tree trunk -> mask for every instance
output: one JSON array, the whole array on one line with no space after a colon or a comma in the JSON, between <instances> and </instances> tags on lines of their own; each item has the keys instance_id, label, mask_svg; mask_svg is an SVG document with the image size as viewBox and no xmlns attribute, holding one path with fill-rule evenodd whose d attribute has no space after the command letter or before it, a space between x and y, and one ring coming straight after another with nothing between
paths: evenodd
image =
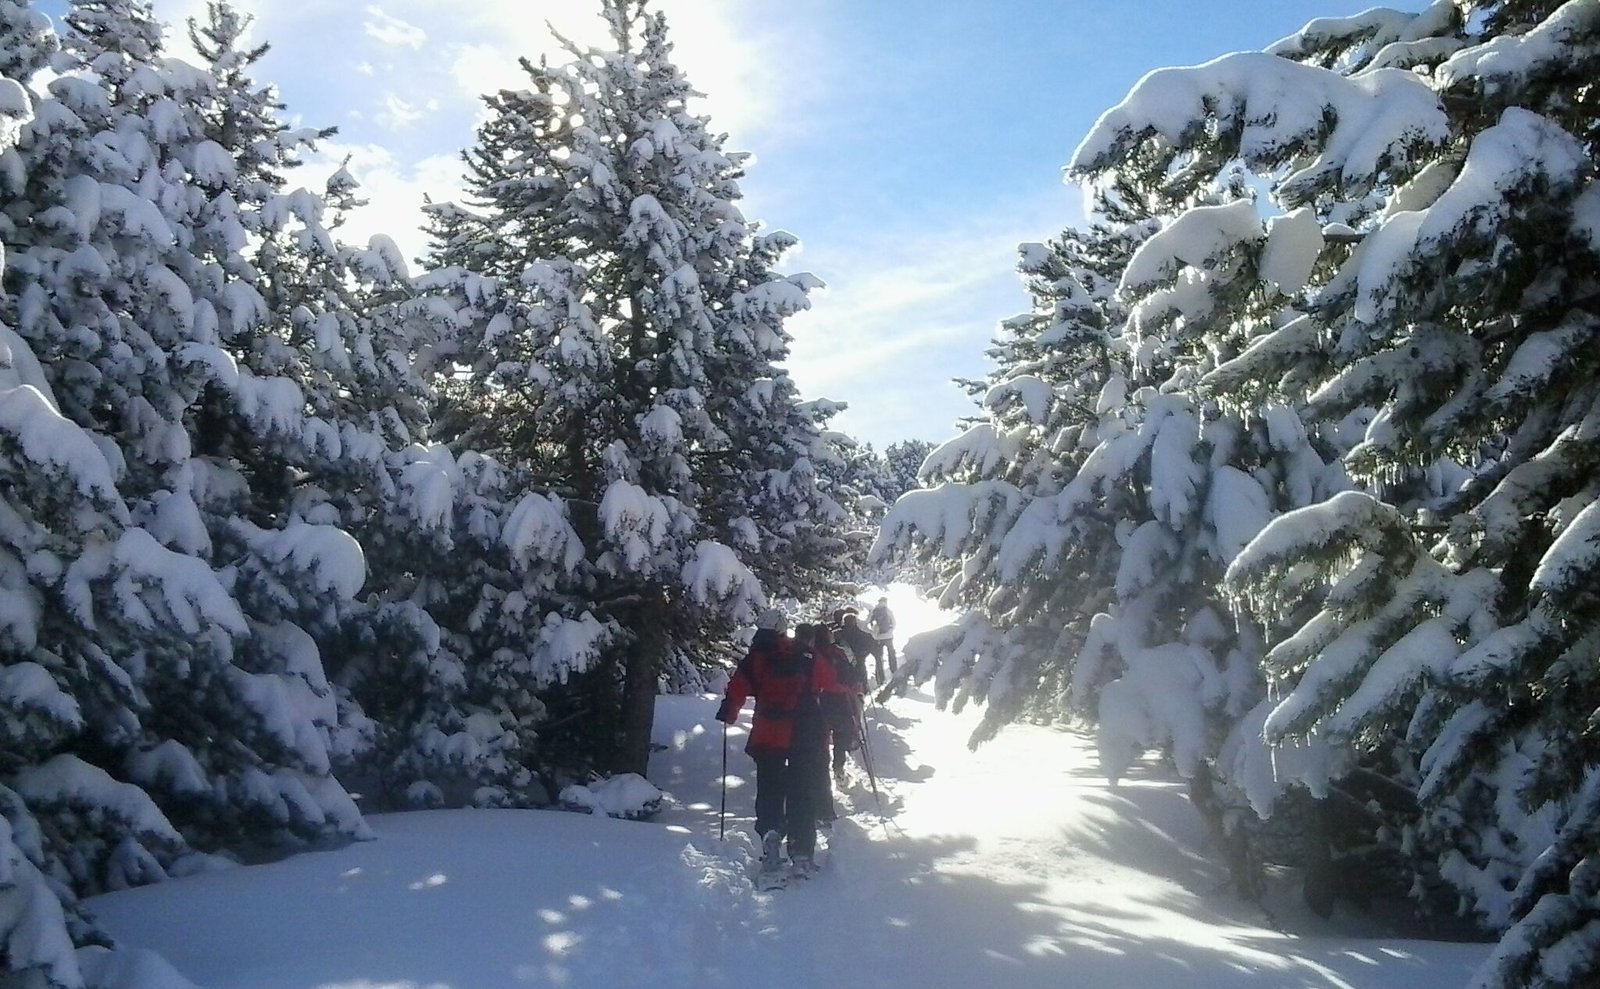
<instances>
[{"instance_id":1,"label":"tree trunk","mask_svg":"<svg viewBox=\"0 0 1600 989\"><path fill-rule=\"evenodd\" d=\"M646 593L640 606L635 645L625 661L621 719L622 738L613 769L618 773L628 772L647 775L661 662L665 644L666 601L661 588L652 586Z\"/></svg>"}]
</instances>

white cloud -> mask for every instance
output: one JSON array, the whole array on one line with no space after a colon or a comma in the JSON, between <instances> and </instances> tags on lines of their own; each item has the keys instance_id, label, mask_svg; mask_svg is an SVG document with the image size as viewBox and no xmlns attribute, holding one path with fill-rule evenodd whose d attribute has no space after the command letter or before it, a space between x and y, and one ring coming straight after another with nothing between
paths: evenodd
<instances>
[{"instance_id":1,"label":"white cloud","mask_svg":"<svg viewBox=\"0 0 1600 989\"><path fill-rule=\"evenodd\" d=\"M477 42L451 45L448 50L448 70L459 95L470 98L495 93L503 89L526 88L528 80L515 55L508 52L504 43ZM530 60L537 62L537 57L530 56Z\"/></svg>"},{"instance_id":2,"label":"white cloud","mask_svg":"<svg viewBox=\"0 0 1600 989\"><path fill-rule=\"evenodd\" d=\"M419 105L402 100L395 93L386 93L383 98L383 109L374 115L374 120L381 126L390 131L401 131L439 108L438 100L430 99Z\"/></svg>"},{"instance_id":3,"label":"white cloud","mask_svg":"<svg viewBox=\"0 0 1600 989\"><path fill-rule=\"evenodd\" d=\"M409 48L420 51L427 39L427 32L421 28L388 14L376 5L368 5L366 9L367 19L364 24L365 35L384 45Z\"/></svg>"},{"instance_id":4,"label":"white cloud","mask_svg":"<svg viewBox=\"0 0 1600 989\"><path fill-rule=\"evenodd\" d=\"M1054 236L1072 219L1070 198L1051 188L1046 198L1005 203L975 203L971 216L949 220L942 229L920 232L844 226L830 230L827 241L810 240L803 267L830 284L813 295L813 308L789 321L794 340L788 367L805 396L834 398L852 406L834 425L881 448L896 439L917 438L940 441L954 435L956 420L977 411L966 392L951 382L954 377L980 378L990 369L985 353L998 322L1026 309L1031 302L1015 270L1017 245Z\"/></svg>"},{"instance_id":5,"label":"white cloud","mask_svg":"<svg viewBox=\"0 0 1600 989\"><path fill-rule=\"evenodd\" d=\"M354 145L335 142L325 142L318 155L309 158L291 180L313 189L321 188L329 175L348 157L348 169L361 185L361 195L369 204L350 213L338 234L346 243L363 244L374 234L384 233L394 239L409 263L422 254L427 242L421 230L424 195L440 202L461 197L459 157L444 153L413 162L399 161L390 150L378 145Z\"/></svg>"}]
</instances>

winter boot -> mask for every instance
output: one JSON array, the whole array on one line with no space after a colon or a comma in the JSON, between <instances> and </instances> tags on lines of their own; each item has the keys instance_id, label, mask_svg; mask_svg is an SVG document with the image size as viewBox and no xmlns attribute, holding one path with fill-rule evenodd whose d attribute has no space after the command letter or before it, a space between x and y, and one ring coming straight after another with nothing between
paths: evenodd
<instances>
[{"instance_id":1,"label":"winter boot","mask_svg":"<svg viewBox=\"0 0 1600 989\"><path fill-rule=\"evenodd\" d=\"M808 878L817 871L817 865L812 855L793 855L790 861L790 874L793 878L800 879Z\"/></svg>"},{"instance_id":2,"label":"winter boot","mask_svg":"<svg viewBox=\"0 0 1600 989\"><path fill-rule=\"evenodd\" d=\"M781 870L783 863L781 851L782 837L778 830L770 830L762 837L762 848L761 867L763 872L775 872Z\"/></svg>"}]
</instances>

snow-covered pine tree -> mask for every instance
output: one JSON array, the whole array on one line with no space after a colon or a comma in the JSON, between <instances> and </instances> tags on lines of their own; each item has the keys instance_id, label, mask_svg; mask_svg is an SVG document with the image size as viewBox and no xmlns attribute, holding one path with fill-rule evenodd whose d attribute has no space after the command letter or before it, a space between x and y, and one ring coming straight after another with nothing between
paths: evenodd
<instances>
[{"instance_id":1,"label":"snow-covered pine tree","mask_svg":"<svg viewBox=\"0 0 1600 989\"><path fill-rule=\"evenodd\" d=\"M285 187L284 172L326 132L287 128L273 89L253 83L249 70L267 49L241 45L247 21L225 4L212 4L206 24L191 24L191 36L213 83L189 99L209 137L240 145L230 198L250 235L247 253L228 268L259 296L263 319L222 344L238 373L209 381L195 432L205 440L204 463L219 497L201 509L221 560L237 561L235 591L253 627L241 653L255 670L319 662L328 680L315 679L317 713L337 769L379 802L540 803L548 797L524 764L540 708L527 689L528 643L555 640L580 657L593 631L582 625L551 621L525 604L548 565L543 555L519 564L532 540L546 553L557 537L525 519L518 529L498 465L470 452L458 458L425 441L433 395L426 377L438 326L422 314L403 258L386 236L354 248L336 238L343 214L358 203L359 189L341 168L320 194ZM317 545L352 551L341 587L331 587ZM540 676L556 680L565 668L551 662Z\"/></svg>"},{"instance_id":2,"label":"snow-covered pine tree","mask_svg":"<svg viewBox=\"0 0 1600 989\"><path fill-rule=\"evenodd\" d=\"M738 551L770 597L811 601L836 592L840 577L855 567L865 546L844 536L852 527L846 507L819 480L818 465L837 456L837 440L826 428L840 406L824 399L805 401L781 364L788 356L790 337L784 325L787 318L809 306L806 293L822 284L809 275L779 276L775 267L798 240L784 232L762 233L757 224L747 224L742 240L720 230L706 240L712 256L698 265L716 276L702 279L705 308L715 316L710 338L694 341L703 354L703 384L688 387L704 397L704 430L725 453L689 455L705 500L700 523ZM744 223L733 203L740 197L735 185L705 223L709 232L726 223ZM650 40L652 73L664 73L671 50L662 33ZM736 168L743 156L731 155L728 162ZM687 93L664 103L675 106Z\"/></svg>"},{"instance_id":3,"label":"snow-covered pine tree","mask_svg":"<svg viewBox=\"0 0 1600 989\"><path fill-rule=\"evenodd\" d=\"M1237 158L1269 180L1274 209L1296 263L1280 278L1269 240L1259 262L1263 293L1299 286L1301 316L1262 328L1199 386L1230 405L1275 400L1293 406L1362 487L1277 520L1235 561L1229 579L1271 628L1267 668L1278 694L1248 721L1286 751L1329 744L1370 751L1400 737L1415 768L1422 812L1406 843L1458 887L1466 905L1506 933L1478 986L1587 986L1600 970L1592 720L1600 702L1596 679L1595 531L1596 303L1596 121L1592 82L1600 68L1600 3L1564 3L1439 3L1418 14L1384 10L1317 22L1265 53L1154 74L1099 123L1074 160L1082 172L1146 165L1148 174L1197 182ZM1279 778L1327 781L1328 767L1280 757ZM1280 784L1258 769L1260 794Z\"/></svg>"},{"instance_id":4,"label":"snow-covered pine tree","mask_svg":"<svg viewBox=\"0 0 1600 989\"><path fill-rule=\"evenodd\" d=\"M894 547L943 573L942 603L966 612L958 624L908 643L905 652L918 678L933 678L939 701L978 699L989 705L973 742L981 741L1021 715L1065 713L1073 675L1095 616L1113 605L1121 518L1146 514L1142 483L1122 476L1137 469L1141 450L1108 463L1105 446L1119 438L1138 440L1127 400L1130 363L1119 335L1127 314L1115 296L1116 277L1145 232L1126 225L1108 224L1085 232L1069 231L1052 244L1023 245L1019 266L1035 299L1034 310L1006 321L990 353L997 368L976 393L988 417L929 454L921 468L923 486L900 497L886 519L873 555L880 558ZM1103 490L1104 509L1084 510L1090 497L1068 499L1070 492Z\"/></svg>"},{"instance_id":5,"label":"snow-covered pine tree","mask_svg":"<svg viewBox=\"0 0 1600 989\"><path fill-rule=\"evenodd\" d=\"M524 64L530 88L488 96L489 117L467 155L470 207L435 218L438 248L428 279L466 334L455 350L469 374L448 391L456 403L440 420L456 426L451 445L490 453L512 467L533 498L543 497L582 539L579 565L550 598L566 619L591 614L612 637L584 685L600 691L596 711L620 710L620 723L602 731L610 769L644 771L657 684L705 661L766 596L757 572L783 590L808 591L825 583L836 561L842 510L817 488L813 460L823 449L822 434L778 364L788 351L784 319L803 306L815 280L771 270L790 238L762 234L738 212L741 162L687 105L693 93L672 60L665 21L639 0L602 0L613 48L604 52L567 45L567 65Z\"/></svg>"},{"instance_id":6,"label":"snow-covered pine tree","mask_svg":"<svg viewBox=\"0 0 1600 989\"><path fill-rule=\"evenodd\" d=\"M897 563L889 562L868 565L866 558L884 514L894 497L893 486L886 471L884 461L869 442L863 442L843 433L829 432L830 455L815 461L819 484L847 512L846 536L850 554L848 570L860 584L884 584L898 577ZM822 423L844 409L844 405L826 400L807 403L815 408ZM832 601L818 602L824 610L831 610Z\"/></svg>"},{"instance_id":7,"label":"snow-covered pine tree","mask_svg":"<svg viewBox=\"0 0 1600 989\"><path fill-rule=\"evenodd\" d=\"M571 414L602 400L589 374L610 361L594 320L571 281L575 270L561 262L531 265L509 282L473 269L493 267L492 230L481 214L452 203L427 205L430 251L416 285L420 297L402 307L407 314L435 325L439 341L438 419L431 434L435 440L411 472L432 470L470 477L471 503L404 565L415 567L413 601L423 603L438 621L455 682L437 676L428 691L380 674L373 686L389 695L385 703L427 713L412 718L424 736L407 743L427 760L430 752L461 752L461 743L439 744L468 728L486 756L533 772L551 790L588 772L610 768L616 700L598 689L601 653L616 640L617 627L596 617L582 591L582 543L577 526L594 519L592 503L575 518L558 478L573 459L539 438L538 425L573 442L585 428ZM547 367L567 381L560 392L540 394L540 385L554 380ZM539 799L527 780L525 801ZM497 737L480 729L498 725Z\"/></svg>"},{"instance_id":8,"label":"snow-covered pine tree","mask_svg":"<svg viewBox=\"0 0 1600 989\"><path fill-rule=\"evenodd\" d=\"M1231 783L1235 764L1271 767L1263 746L1250 747L1236 727L1265 697L1257 629L1236 620L1221 578L1226 567L1275 514L1326 498L1348 485L1330 443L1282 400L1234 401L1201 385L1267 329L1294 324L1308 267L1306 216L1264 219L1232 151L1207 145L1207 132L1174 121L1165 143L1130 144L1077 169L1107 176L1096 195L1103 226L1024 253L1025 269L1039 274L1036 314L1010 321L984 401L990 418L929 457L923 473L930 487L901 499L884 530L885 543L913 536L961 566L944 593L970 610L958 626L907 648L950 672L944 696L985 698L990 705L978 740L1018 716L1075 710L1098 723L1103 769L1116 778L1141 751L1158 748L1170 755L1226 838L1236 880L1248 892L1256 881L1233 826L1243 803L1212 785L1214 775ZM1181 88L1143 104L1177 118ZM1259 292L1258 270L1266 264L1283 285Z\"/></svg>"},{"instance_id":9,"label":"snow-covered pine tree","mask_svg":"<svg viewBox=\"0 0 1600 989\"><path fill-rule=\"evenodd\" d=\"M6 783L44 826L36 829L45 870L63 891L100 889L161 878L192 845L212 849L364 833L353 802L330 774L329 734L336 716L315 642L292 622L297 607L315 614L352 595L362 579L359 546L322 519L293 516L286 491L238 469L234 449L275 450L294 431L312 445L333 431L315 422L294 384L250 366L255 334L272 321L251 265L241 256L252 235L266 236L270 192L259 158L275 156L270 134L237 132L245 151L222 146L231 108L248 94L197 67L161 57L159 26L144 3L75 4L69 15L66 54L18 147L7 154L3 237L16 263L7 273L6 316L36 361L37 388L63 426L57 454L81 479L40 492L26 513L44 525L15 544L45 622L17 645L15 669L30 670L57 717L52 733L31 732L25 763L7 767ZM99 505L97 512L52 510L74 494Z\"/></svg>"},{"instance_id":10,"label":"snow-covered pine tree","mask_svg":"<svg viewBox=\"0 0 1600 989\"><path fill-rule=\"evenodd\" d=\"M72 901L54 887L43 870L49 868L37 818L12 786L19 772L39 763L83 722L78 705L46 668L27 656L37 642L45 600L27 564L42 548L75 542L70 538L56 538L50 527L74 518L88 520L124 511L109 477L109 468L90 439L59 414L32 350L8 328L0 323L0 477L5 481L0 507L6 520L0 544L0 610L6 617L0 632L0 945L0 980L33 979L44 986L75 989L83 985L62 900ZM8 151L31 116L32 100L17 79L30 80L53 50L55 40L44 17L10 1L0 4L0 156Z\"/></svg>"},{"instance_id":11,"label":"snow-covered pine tree","mask_svg":"<svg viewBox=\"0 0 1600 989\"><path fill-rule=\"evenodd\" d=\"M406 265L393 241L378 235L362 248L345 245L336 235L345 213L360 203L355 183L343 168L332 174L321 193L287 186L285 174L330 131L288 127L273 87L254 82L251 72L268 47L243 44L249 20L226 3L212 3L205 22L190 22L190 37L207 71L204 90L187 100L206 136L232 153L235 165L224 190L247 236L209 245L217 258L240 252L219 266L237 278L231 290L257 306L256 319L237 320L222 340L195 417L198 457L211 498L199 504L219 561L237 561L236 592L253 625L245 652L254 669L271 670L315 659L327 679L313 673L318 715L338 771L379 802L413 786L438 788L432 777L464 775L487 787L492 782L448 759L398 766L393 738L414 738L434 725L411 710L389 710L379 698L394 684L409 684L423 698L422 682L455 682L449 655L441 655L438 624L412 596L417 569L446 519L451 498L465 499L459 471L438 477L416 466L432 394L421 372L433 327L403 309L412 294ZM346 554L344 583L333 589L315 544ZM457 741L451 751L466 754L473 745ZM382 683L375 698L361 688Z\"/></svg>"},{"instance_id":12,"label":"snow-covered pine tree","mask_svg":"<svg viewBox=\"0 0 1600 989\"><path fill-rule=\"evenodd\" d=\"M901 495L920 486L919 474L922 465L935 448L935 444L925 440L912 439L892 442L885 447L882 457L884 464L886 490L879 494L891 503Z\"/></svg>"}]
</instances>

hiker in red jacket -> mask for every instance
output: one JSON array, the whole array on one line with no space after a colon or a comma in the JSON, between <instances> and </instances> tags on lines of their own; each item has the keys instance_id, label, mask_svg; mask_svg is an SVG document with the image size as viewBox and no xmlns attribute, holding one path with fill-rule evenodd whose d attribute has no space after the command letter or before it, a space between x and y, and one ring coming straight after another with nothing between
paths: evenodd
<instances>
[{"instance_id":1,"label":"hiker in red jacket","mask_svg":"<svg viewBox=\"0 0 1600 989\"><path fill-rule=\"evenodd\" d=\"M775 873L781 869L780 845L786 837L789 861L797 874L811 870L815 848L816 776L827 778L826 730L819 694L840 689L831 663L787 637L787 620L779 609L770 609L761 616L749 650L731 675L717 719L729 725L735 722L747 697L754 697L756 705L745 750L756 763L755 829L762 841L762 871Z\"/></svg>"}]
</instances>

